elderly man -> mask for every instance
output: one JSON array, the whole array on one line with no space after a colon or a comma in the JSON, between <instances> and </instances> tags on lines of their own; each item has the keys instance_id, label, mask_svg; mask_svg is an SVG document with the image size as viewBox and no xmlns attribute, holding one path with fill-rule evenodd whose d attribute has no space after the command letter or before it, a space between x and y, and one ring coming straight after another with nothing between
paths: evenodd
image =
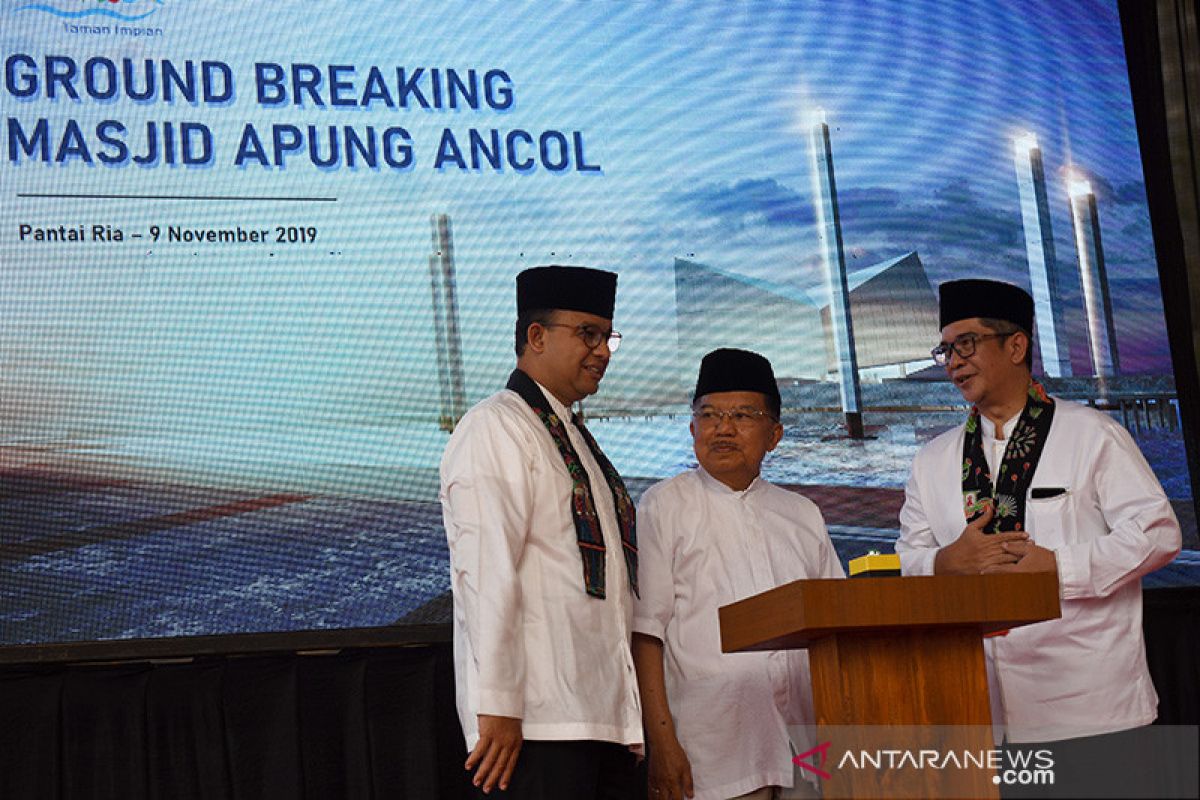
<instances>
[{"instance_id":1,"label":"elderly man","mask_svg":"<svg viewBox=\"0 0 1200 800\"><path fill-rule=\"evenodd\" d=\"M724 348L707 354L702 362L693 400L692 436L699 467L650 487L639 504L642 591L634 612L634 657L640 684L649 752L650 792L654 800L772 797L775 788L793 785L793 762L787 726L813 722L807 656L803 651L721 654L718 607L801 578L844 577L819 509L803 496L777 487L759 478L763 459L781 440L780 396L770 363L761 354Z\"/></svg>"},{"instance_id":2,"label":"elderly man","mask_svg":"<svg viewBox=\"0 0 1200 800\"><path fill-rule=\"evenodd\" d=\"M972 408L965 423L927 443L915 458L900 517L901 533L896 546L905 575L1028 571L1057 571L1062 601L1062 619L1021 627L987 641L994 722L1003 724L1008 742L1048 742L1128 730L1151 723L1157 715L1157 697L1147 669L1143 637L1140 577L1169 562L1181 547L1181 530L1165 494L1128 432L1107 415L1082 405L1050 397L1031 375L1032 298L1018 286L987 280L959 280L940 285L941 343L931 352Z\"/></svg>"},{"instance_id":3,"label":"elderly man","mask_svg":"<svg viewBox=\"0 0 1200 800\"><path fill-rule=\"evenodd\" d=\"M517 277L516 367L505 389L478 404L464 416L448 443L441 465L441 496L451 558L458 711L470 751L466 764L480 793L522 798L623 798L637 796L634 749L642 744L639 702L630 646L633 593L637 591L637 557L633 506L620 477L569 406L596 392L621 338L612 328L617 275L593 269L551 266L526 270Z\"/></svg>"}]
</instances>

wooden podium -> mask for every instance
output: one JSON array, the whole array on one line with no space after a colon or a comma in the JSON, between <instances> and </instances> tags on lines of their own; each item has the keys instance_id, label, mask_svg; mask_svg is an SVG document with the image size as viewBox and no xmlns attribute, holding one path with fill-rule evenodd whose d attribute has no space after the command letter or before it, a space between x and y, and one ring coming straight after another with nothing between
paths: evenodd
<instances>
[{"instance_id":1,"label":"wooden podium","mask_svg":"<svg viewBox=\"0 0 1200 800\"><path fill-rule=\"evenodd\" d=\"M897 726L904 726L902 737L919 739L903 746L915 752L949 747L975 752L994 748L982 636L1061 616L1056 573L967 576L882 577L796 581L719 609L723 652L806 648L809 652L816 725L822 743L838 735L837 750L872 751L872 745L895 749ZM843 769L821 783L825 797L995 797L998 793L991 768L863 771ZM838 732L821 735L835 725ZM944 740L948 730L956 741Z\"/></svg>"}]
</instances>

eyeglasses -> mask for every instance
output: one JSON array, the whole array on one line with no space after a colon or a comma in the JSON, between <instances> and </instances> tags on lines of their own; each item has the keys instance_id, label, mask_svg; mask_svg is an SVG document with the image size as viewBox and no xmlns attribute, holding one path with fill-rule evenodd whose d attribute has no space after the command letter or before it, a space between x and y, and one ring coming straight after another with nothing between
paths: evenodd
<instances>
[{"instance_id":1,"label":"eyeglasses","mask_svg":"<svg viewBox=\"0 0 1200 800\"><path fill-rule=\"evenodd\" d=\"M622 334L612 330L605 331L590 325L572 325L560 323L544 322L542 327L555 327L572 328L577 336L582 339L586 346L590 349L596 349L602 342L606 341L610 353L615 353L620 347L622 339Z\"/></svg>"},{"instance_id":2,"label":"eyeglasses","mask_svg":"<svg viewBox=\"0 0 1200 800\"><path fill-rule=\"evenodd\" d=\"M776 421L772 415L765 411L748 408L741 408L730 410L721 410L705 407L693 412L692 416L702 427L713 428L717 427L723 420L728 419L739 429L749 429L759 421L765 419Z\"/></svg>"},{"instance_id":3,"label":"eyeglasses","mask_svg":"<svg viewBox=\"0 0 1200 800\"><path fill-rule=\"evenodd\" d=\"M975 354L978 341L995 338L1005 338L1012 335L1018 331L1009 331L1000 333L986 334L967 333L955 338L953 342L942 342L930 351L932 357L935 363L940 366L946 366L950 360L952 351L964 359L969 358Z\"/></svg>"}]
</instances>

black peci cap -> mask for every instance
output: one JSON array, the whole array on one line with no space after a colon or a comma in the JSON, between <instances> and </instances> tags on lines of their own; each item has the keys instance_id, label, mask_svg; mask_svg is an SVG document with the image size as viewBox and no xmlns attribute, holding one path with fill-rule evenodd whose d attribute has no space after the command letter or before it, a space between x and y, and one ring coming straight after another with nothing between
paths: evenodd
<instances>
[{"instance_id":1,"label":"black peci cap","mask_svg":"<svg viewBox=\"0 0 1200 800\"><path fill-rule=\"evenodd\" d=\"M780 402L780 394L770 361L761 355L747 350L724 348L711 351L703 358L692 402L707 394L731 391L750 391L762 393L772 400L777 407Z\"/></svg>"},{"instance_id":2,"label":"black peci cap","mask_svg":"<svg viewBox=\"0 0 1200 800\"><path fill-rule=\"evenodd\" d=\"M1034 313L1033 299L1026 291L1015 285L999 281L979 279L964 279L942 283L939 288L940 329L964 319L977 318L987 318L1007 321L1019 327L1028 333L1032 333Z\"/></svg>"},{"instance_id":3,"label":"black peci cap","mask_svg":"<svg viewBox=\"0 0 1200 800\"><path fill-rule=\"evenodd\" d=\"M616 273L584 267L551 265L535 267L522 271L516 278L518 316L532 310L573 310L592 314L611 320L614 312L617 277Z\"/></svg>"}]
</instances>

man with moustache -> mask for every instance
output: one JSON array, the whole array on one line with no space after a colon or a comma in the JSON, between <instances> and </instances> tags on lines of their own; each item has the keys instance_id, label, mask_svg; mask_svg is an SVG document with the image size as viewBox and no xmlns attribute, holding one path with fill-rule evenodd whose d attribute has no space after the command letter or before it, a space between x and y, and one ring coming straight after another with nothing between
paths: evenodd
<instances>
[{"instance_id":1,"label":"man with moustache","mask_svg":"<svg viewBox=\"0 0 1200 800\"><path fill-rule=\"evenodd\" d=\"M458 710L470 752L465 765L479 793L516 798L636 798L634 752L642 743L639 700L630 647L632 604L638 584L634 509L620 477L569 407L597 391L621 336L612 329L617 275L581 267L548 266L526 270L517 277L516 367L505 388L466 413L449 440L441 465L441 497L451 558Z\"/></svg>"},{"instance_id":2,"label":"man with moustache","mask_svg":"<svg viewBox=\"0 0 1200 800\"><path fill-rule=\"evenodd\" d=\"M718 607L801 578L844 577L820 512L809 499L766 482L759 476L763 459L781 440L780 396L770 363L763 356L745 350L719 349L703 358L693 400L692 436L699 467L652 486L639 503L641 590L634 616L634 658L638 672L649 753L649 781L652 800L772 798L779 787L792 787L794 771L788 725L812 724L812 703L806 652L721 653Z\"/></svg>"},{"instance_id":3,"label":"man with moustache","mask_svg":"<svg viewBox=\"0 0 1200 800\"><path fill-rule=\"evenodd\" d=\"M1103 736L1151 724L1157 714L1157 696L1147 669L1142 627L1141 576L1167 564L1181 549L1181 530L1163 490L1128 432L1110 417L1086 406L1050 397L1031 374L1032 298L1017 286L989 280L957 280L940 286L941 343L931 352L972 408L966 422L925 444L915 459L900 516L901 532L896 548L905 575L1054 571L1059 576L1062 618L1016 629L986 641L994 722L1002 724L1009 743L1052 742L1077 738L1084 747L1104 742ZM1064 757L1070 748L1053 748Z\"/></svg>"}]
</instances>

